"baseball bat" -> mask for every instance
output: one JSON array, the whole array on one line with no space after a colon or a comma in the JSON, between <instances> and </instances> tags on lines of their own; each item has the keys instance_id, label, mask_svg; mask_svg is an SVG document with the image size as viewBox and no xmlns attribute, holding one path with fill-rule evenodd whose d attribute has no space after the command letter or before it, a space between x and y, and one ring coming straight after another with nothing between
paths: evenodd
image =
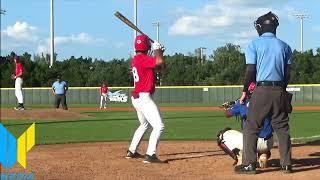
<instances>
[{"instance_id":1,"label":"baseball bat","mask_svg":"<svg viewBox=\"0 0 320 180\"><path fill-rule=\"evenodd\" d=\"M148 36L144 33L135 25L128 19L119 12L117 10L114 15L127 25L141 34ZM148 35L149 40L153 43L154 43L154 39L153 41Z\"/></svg>"}]
</instances>

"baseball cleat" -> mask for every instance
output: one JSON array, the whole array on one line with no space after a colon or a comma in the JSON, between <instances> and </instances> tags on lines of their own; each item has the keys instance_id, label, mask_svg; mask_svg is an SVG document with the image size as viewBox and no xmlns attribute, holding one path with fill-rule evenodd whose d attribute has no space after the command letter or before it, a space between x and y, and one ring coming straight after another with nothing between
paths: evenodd
<instances>
[{"instance_id":1,"label":"baseball cleat","mask_svg":"<svg viewBox=\"0 0 320 180\"><path fill-rule=\"evenodd\" d=\"M165 163L163 161L159 160L155 154L151 155L153 156L147 155L146 156L146 157L144 161L142 162L145 163Z\"/></svg>"},{"instance_id":2,"label":"baseball cleat","mask_svg":"<svg viewBox=\"0 0 320 180\"><path fill-rule=\"evenodd\" d=\"M24 107L23 107L17 106L19 107L14 107L14 110L25 110Z\"/></svg>"},{"instance_id":3,"label":"baseball cleat","mask_svg":"<svg viewBox=\"0 0 320 180\"><path fill-rule=\"evenodd\" d=\"M267 163L268 159L267 154L261 154L259 157L258 161L260 169L261 168L267 168Z\"/></svg>"},{"instance_id":4,"label":"baseball cleat","mask_svg":"<svg viewBox=\"0 0 320 180\"><path fill-rule=\"evenodd\" d=\"M241 174L254 174L258 173L256 171L256 165L254 164L251 164L247 165L242 165L236 166L234 170L236 172L234 173Z\"/></svg>"},{"instance_id":5,"label":"baseball cleat","mask_svg":"<svg viewBox=\"0 0 320 180\"><path fill-rule=\"evenodd\" d=\"M107 109L107 107L104 107L104 109Z\"/></svg>"},{"instance_id":6,"label":"baseball cleat","mask_svg":"<svg viewBox=\"0 0 320 180\"><path fill-rule=\"evenodd\" d=\"M292 173L292 166L291 165L287 165L285 166L281 166L281 171L285 173Z\"/></svg>"},{"instance_id":7,"label":"baseball cleat","mask_svg":"<svg viewBox=\"0 0 320 180\"><path fill-rule=\"evenodd\" d=\"M136 158L143 158L145 157L137 152L133 153L129 150L128 150L125 158L127 159Z\"/></svg>"}]
</instances>

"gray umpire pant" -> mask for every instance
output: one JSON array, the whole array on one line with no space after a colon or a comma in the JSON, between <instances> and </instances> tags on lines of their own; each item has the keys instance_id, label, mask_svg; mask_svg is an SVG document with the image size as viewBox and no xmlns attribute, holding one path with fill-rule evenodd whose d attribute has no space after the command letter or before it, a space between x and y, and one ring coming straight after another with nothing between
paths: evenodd
<instances>
[{"instance_id":1,"label":"gray umpire pant","mask_svg":"<svg viewBox=\"0 0 320 180\"><path fill-rule=\"evenodd\" d=\"M282 87L264 86L257 86L253 93L251 98L248 112L247 121L243 134L243 140L244 144L243 151L243 164L248 165L257 161L257 134L263 126L263 121L266 116L270 116L272 126L277 135L279 143L280 159L280 163L282 166L291 165L291 143L289 131L289 120L288 113L285 107L285 103L286 99L285 92Z\"/></svg>"},{"instance_id":2,"label":"gray umpire pant","mask_svg":"<svg viewBox=\"0 0 320 180\"><path fill-rule=\"evenodd\" d=\"M64 110L65 108L65 110L69 108L67 108L66 99L66 95L64 94L56 94L55 99L55 108L59 108L60 104L60 102L63 108Z\"/></svg>"}]
</instances>

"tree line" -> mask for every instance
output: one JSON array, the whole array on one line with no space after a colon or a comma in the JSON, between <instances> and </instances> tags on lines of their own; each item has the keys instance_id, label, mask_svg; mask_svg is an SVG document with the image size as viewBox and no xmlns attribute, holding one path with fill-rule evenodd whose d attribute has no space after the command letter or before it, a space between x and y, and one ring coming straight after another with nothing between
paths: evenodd
<instances>
[{"instance_id":1,"label":"tree line","mask_svg":"<svg viewBox=\"0 0 320 180\"><path fill-rule=\"evenodd\" d=\"M104 79L109 86L133 86L133 81L130 69L130 65L131 59L119 59L105 60L71 56L70 58L62 61L56 61L52 68L48 68L49 65L48 56L38 55L33 56L28 53L23 53L20 57L24 66L24 87L50 87L56 79L57 75L61 75L63 80L67 81L69 86L80 87L86 87L99 86ZM230 44L226 44L225 46L215 49L212 54L205 58L199 58L198 56L191 54L186 55L178 53L165 57L166 63L165 67L161 71L157 83L163 85L238 85L243 83L245 68L245 56L238 45ZM293 52L294 62L293 60L290 84L320 83L320 47L315 52L308 50L302 53L295 50ZM14 52L0 59L0 82L1 87L14 87L14 82L11 78L11 74L14 73L14 67L13 58L15 54Z\"/></svg>"}]
</instances>

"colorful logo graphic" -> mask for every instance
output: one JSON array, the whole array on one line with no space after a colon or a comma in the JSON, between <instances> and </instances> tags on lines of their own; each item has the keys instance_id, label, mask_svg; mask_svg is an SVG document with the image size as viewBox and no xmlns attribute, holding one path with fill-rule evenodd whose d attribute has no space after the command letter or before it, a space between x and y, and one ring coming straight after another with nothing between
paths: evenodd
<instances>
[{"instance_id":1,"label":"colorful logo graphic","mask_svg":"<svg viewBox=\"0 0 320 180\"><path fill-rule=\"evenodd\" d=\"M35 123L33 123L17 140L0 122L0 162L3 166L4 168L9 169L17 162L26 169L26 154L35 144Z\"/></svg>"},{"instance_id":2,"label":"colorful logo graphic","mask_svg":"<svg viewBox=\"0 0 320 180\"><path fill-rule=\"evenodd\" d=\"M109 91L108 94L109 100L115 102L127 102L128 98L128 97L125 93L121 93L122 91L123 90L119 90L114 92L113 93Z\"/></svg>"}]
</instances>

